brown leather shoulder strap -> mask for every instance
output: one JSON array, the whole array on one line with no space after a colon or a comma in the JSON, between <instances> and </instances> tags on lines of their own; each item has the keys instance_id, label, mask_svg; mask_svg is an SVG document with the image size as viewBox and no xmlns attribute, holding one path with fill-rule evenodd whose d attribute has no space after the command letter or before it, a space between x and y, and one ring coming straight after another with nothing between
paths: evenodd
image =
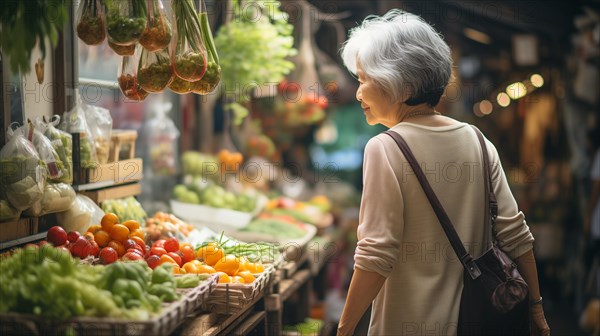
<instances>
[{"instance_id":1,"label":"brown leather shoulder strap","mask_svg":"<svg viewBox=\"0 0 600 336\"><path fill-rule=\"evenodd\" d=\"M453 249L461 262L472 278L476 279L481 273L472 257L466 250L451 221L428 181L424 173L409 147L401 135L396 132L388 130L384 132L394 140L404 155L413 170L423 189L439 221Z\"/></svg>"},{"instance_id":2,"label":"brown leather shoulder strap","mask_svg":"<svg viewBox=\"0 0 600 336\"><path fill-rule=\"evenodd\" d=\"M489 156L486 145L485 140L482 134L479 129L472 125L471 126L475 132L480 143L482 151L484 170L483 169L484 177L487 181L486 186L486 191L488 195L488 199L489 213L491 217L492 223L496 220L498 213L498 209L497 200L494 192L492 183Z\"/></svg>"}]
</instances>

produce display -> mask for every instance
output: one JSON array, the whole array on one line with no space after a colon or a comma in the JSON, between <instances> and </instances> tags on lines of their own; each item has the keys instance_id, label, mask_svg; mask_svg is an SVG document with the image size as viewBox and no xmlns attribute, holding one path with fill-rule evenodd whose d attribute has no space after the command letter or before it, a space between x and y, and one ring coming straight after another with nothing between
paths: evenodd
<instances>
[{"instance_id":1,"label":"produce display","mask_svg":"<svg viewBox=\"0 0 600 336\"><path fill-rule=\"evenodd\" d=\"M159 267L152 271L143 263L115 263L108 266L81 264L64 249L45 244L41 246L29 245L9 257L0 259L0 313L13 312L38 315L50 318L63 319L79 316L110 317L119 319L146 320L161 309L162 302L171 302L178 299L176 288L177 283L167 265Z\"/></svg>"},{"instance_id":2,"label":"produce display","mask_svg":"<svg viewBox=\"0 0 600 336\"><path fill-rule=\"evenodd\" d=\"M153 242L162 239L166 239L174 237L184 240L194 228L192 225L185 222L173 215L162 212L157 212L154 216L146 220L146 225L144 229L148 242Z\"/></svg>"},{"instance_id":3,"label":"produce display","mask_svg":"<svg viewBox=\"0 0 600 336\"><path fill-rule=\"evenodd\" d=\"M216 156L208 154L192 151L187 151L182 154L181 162L182 160L182 169L184 175L189 175L197 177L203 177L215 179L219 179L216 173L219 168L219 162Z\"/></svg>"},{"instance_id":4,"label":"produce display","mask_svg":"<svg viewBox=\"0 0 600 336\"><path fill-rule=\"evenodd\" d=\"M115 213L120 220L124 221L133 220L143 224L148 216L146 212L143 208L141 204L137 201L135 197L131 196L126 198L120 199L113 199L102 202L102 210L106 213Z\"/></svg>"},{"instance_id":5,"label":"produce display","mask_svg":"<svg viewBox=\"0 0 600 336\"><path fill-rule=\"evenodd\" d=\"M261 214L249 224L245 227L240 229L241 232L250 232L263 234L278 238L282 238L297 239L305 236L307 232L305 228L305 224L294 219L288 216L281 216L265 214Z\"/></svg>"},{"instance_id":6,"label":"produce display","mask_svg":"<svg viewBox=\"0 0 600 336\"><path fill-rule=\"evenodd\" d=\"M101 2L98 0L83 0L78 9L78 21L76 25L77 36L85 43L88 45L97 45L103 42L106 37L106 26L105 19Z\"/></svg>"},{"instance_id":7,"label":"produce display","mask_svg":"<svg viewBox=\"0 0 600 336\"><path fill-rule=\"evenodd\" d=\"M330 211L331 205L328 199L324 196L320 195L321 196L316 196L308 202L303 202L284 197L275 198L269 201L265 206L264 212L273 215L289 216L299 221L310 224L317 224L319 220L321 220L324 215Z\"/></svg>"},{"instance_id":8,"label":"produce display","mask_svg":"<svg viewBox=\"0 0 600 336\"><path fill-rule=\"evenodd\" d=\"M147 25L138 42L147 50L153 52L161 50L165 48L169 45L172 36L171 25L166 16L161 1L157 0L151 0L151 5L148 9Z\"/></svg>"},{"instance_id":9,"label":"produce display","mask_svg":"<svg viewBox=\"0 0 600 336\"><path fill-rule=\"evenodd\" d=\"M235 210L243 212L251 212L257 207L257 197L254 196L247 193L236 193L229 191L218 185L211 184L197 185L199 184L185 185L180 184L174 187L173 194L176 200L186 203L197 204L202 204L217 208L222 208Z\"/></svg>"},{"instance_id":10,"label":"produce display","mask_svg":"<svg viewBox=\"0 0 600 336\"><path fill-rule=\"evenodd\" d=\"M107 31L114 44L125 46L136 43L146 28L147 22L147 11L146 0L105 0L106 9Z\"/></svg>"}]
</instances>

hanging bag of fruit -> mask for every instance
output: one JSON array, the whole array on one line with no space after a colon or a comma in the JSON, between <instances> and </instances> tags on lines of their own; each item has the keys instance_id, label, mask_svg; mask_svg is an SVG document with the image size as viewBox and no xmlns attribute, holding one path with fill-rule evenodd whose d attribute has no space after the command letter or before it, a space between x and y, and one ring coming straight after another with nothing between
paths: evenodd
<instances>
[{"instance_id":1,"label":"hanging bag of fruit","mask_svg":"<svg viewBox=\"0 0 600 336\"><path fill-rule=\"evenodd\" d=\"M171 64L171 60L168 53L168 49L161 50L156 52L151 52L144 48L142 49L138 67L138 81L140 86L147 92L156 93L162 92L173 79L173 69Z\"/></svg>"},{"instance_id":2,"label":"hanging bag of fruit","mask_svg":"<svg viewBox=\"0 0 600 336\"><path fill-rule=\"evenodd\" d=\"M107 27L108 35L112 44L123 46L128 46L136 43L146 28L147 22L147 11L146 0L105 0L106 10Z\"/></svg>"},{"instance_id":3,"label":"hanging bag of fruit","mask_svg":"<svg viewBox=\"0 0 600 336\"><path fill-rule=\"evenodd\" d=\"M204 43L205 43L207 51L207 68L203 77L198 81L194 82L192 88L192 92L203 95L213 92L219 83L221 78L221 69L219 60L212 34L205 5L202 1L201 6L201 12L198 14L200 23L201 35Z\"/></svg>"},{"instance_id":4,"label":"hanging bag of fruit","mask_svg":"<svg viewBox=\"0 0 600 336\"><path fill-rule=\"evenodd\" d=\"M138 101L142 101L150 94L140 86L137 75L137 71L142 47L138 45L133 56L123 56L122 59L121 66L119 67L117 75L119 86L124 96L131 100Z\"/></svg>"},{"instance_id":5,"label":"hanging bag of fruit","mask_svg":"<svg viewBox=\"0 0 600 336\"><path fill-rule=\"evenodd\" d=\"M106 36L106 24L102 6L99 0L83 0L80 5L78 11L76 28L78 37L87 45L97 45L103 42Z\"/></svg>"},{"instance_id":6,"label":"hanging bag of fruit","mask_svg":"<svg viewBox=\"0 0 600 336\"><path fill-rule=\"evenodd\" d=\"M160 0L148 0L148 8L147 25L138 42L147 50L153 52L165 49L171 41L172 33L171 25L165 13L165 8Z\"/></svg>"},{"instance_id":7,"label":"hanging bag of fruit","mask_svg":"<svg viewBox=\"0 0 600 336\"><path fill-rule=\"evenodd\" d=\"M207 52L202 39L199 19L192 0L173 0L172 3L177 28L175 46L172 50L172 60L175 73L178 77L187 81L194 82L200 80L206 72L207 62Z\"/></svg>"}]
</instances>

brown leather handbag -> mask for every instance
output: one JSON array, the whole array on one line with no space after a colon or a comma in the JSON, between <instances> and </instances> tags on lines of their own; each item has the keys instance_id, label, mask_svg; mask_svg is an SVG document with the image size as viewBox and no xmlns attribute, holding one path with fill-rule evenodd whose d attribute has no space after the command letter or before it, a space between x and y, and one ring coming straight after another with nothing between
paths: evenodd
<instances>
[{"instance_id":1,"label":"brown leather handbag","mask_svg":"<svg viewBox=\"0 0 600 336\"><path fill-rule=\"evenodd\" d=\"M491 226L497 217L498 209L496 198L493 189L490 174L488 153L484 138L478 129L473 127L480 142L483 154L484 176L487 180L485 187L489 209L489 217L486 216L485 224L489 226L491 247L481 256L475 259L466 250L448 216L427 180L425 175L406 142L398 133L391 131L383 132L394 139L415 173L453 249L464 267L464 285L460 305L460 311L457 329L458 335L530 335L528 304L528 286L518 271L516 265L508 255L499 248Z\"/></svg>"}]
</instances>

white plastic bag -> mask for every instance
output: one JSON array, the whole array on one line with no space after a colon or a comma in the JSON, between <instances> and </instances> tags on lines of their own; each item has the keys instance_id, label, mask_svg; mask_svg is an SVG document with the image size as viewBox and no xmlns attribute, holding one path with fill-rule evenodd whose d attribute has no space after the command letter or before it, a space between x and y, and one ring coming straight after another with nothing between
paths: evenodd
<instances>
[{"instance_id":1,"label":"white plastic bag","mask_svg":"<svg viewBox=\"0 0 600 336\"><path fill-rule=\"evenodd\" d=\"M70 185L63 183L59 183L55 184L49 184L44 188L44 192L41 199L30 208L25 211L24 213L29 216L40 216L51 213L62 212L70 209L75 199L76 195L74 190Z\"/></svg>"},{"instance_id":2,"label":"white plastic bag","mask_svg":"<svg viewBox=\"0 0 600 336\"><path fill-rule=\"evenodd\" d=\"M66 211L57 213L57 220L60 226L61 226L68 232L73 231L77 231L84 234L89 227L100 223L104 213L91 199L86 196L79 194L77 194L70 208Z\"/></svg>"},{"instance_id":3,"label":"white plastic bag","mask_svg":"<svg viewBox=\"0 0 600 336\"><path fill-rule=\"evenodd\" d=\"M108 109L90 105L85 105L85 115L87 123L94 141L97 160L100 164L104 164L108 162L111 136L113 121Z\"/></svg>"},{"instance_id":4,"label":"white plastic bag","mask_svg":"<svg viewBox=\"0 0 600 336\"><path fill-rule=\"evenodd\" d=\"M48 179L59 179L62 175L62 169L64 166L58 154L55 150L50 140L45 136L43 134L38 125L37 129L29 119L27 123L15 131L15 132L25 136L34 146L41 160L45 163Z\"/></svg>"},{"instance_id":5,"label":"white plastic bag","mask_svg":"<svg viewBox=\"0 0 600 336\"><path fill-rule=\"evenodd\" d=\"M15 220L19 218L22 212L18 210L13 207L12 207L8 201L4 199L0 199L0 222Z\"/></svg>"},{"instance_id":6,"label":"white plastic bag","mask_svg":"<svg viewBox=\"0 0 600 336\"><path fill-rule=\"evenodd\" d=\"M22 135L14 131L11 125L7 131L7 137L8 141L0 151L0 186L7 199L14 208L21 211L27 209L41 198L46 179L46 171L33 144Z\"/></svg>"},{"instance_id":7,"label":"white plastic bag","mask_svg":"<svg viewBox=\"0 0 600 336\"><path fill-rule=\"evenodd\" d=\"M54 182L63 182L69 184L73 183L72 162L72 136L67 132L57 129L56 126L60 123L61 117L55 114L47 124L44 120L36 120L36 125L41 130L43 129L44 134L51 142L54 149L58 154L63 164L62 173L58 179L53 179Z\"/></svg>"},{"instance_id":8,"label":"white plastic bag","mask_svg":"<svg viewBox=\"0 0 600 336\"><path fill-rule=\"evenodd\" d=\"M153 117L146 124L144 128L144 132L149 155L151 174L159 176L171 176L177 174L178 152L178 140L180 133L172 120L167 116L172 107L172 103L168 102L158 102L152 105L154 108Z\"/></svg>"}]
</instances>

